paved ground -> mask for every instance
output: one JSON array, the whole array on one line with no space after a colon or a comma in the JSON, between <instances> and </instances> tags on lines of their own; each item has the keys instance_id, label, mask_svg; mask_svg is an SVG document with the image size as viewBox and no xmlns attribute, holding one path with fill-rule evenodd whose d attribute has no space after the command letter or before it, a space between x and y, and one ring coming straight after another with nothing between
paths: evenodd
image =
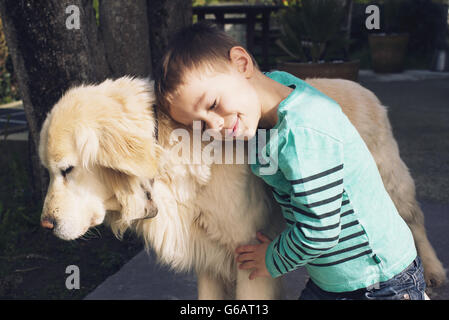
<instances>
[{"instance_id":1,"label":"paved ground","mask_svg":"<svg viewBox=\"0 0 449 320\"><path fill-rule=\"evenodd\" d=\"M170 271L166 268L156 264L154 256L142 251L125 265L120 271L110 277L85 298L89 300L100 299L112 300L143 299L197 299L196 284L196 277L192 274L176 274ZM449 248L449 238L446 236L449 229L449 205L445 206L427 203L423 203L422 207L426 215L430 240L436 249L439 256L442 260L444 265L449 266L449 252L444 248ZM284 278L284 285L286 293L286 299L297 299L301 291L304 287L307 277L303 267L295 272L287 274ZM432 299L449 299L449 286L433 291Z\"/></svg>"},{"instance_id":2,"label":"paved ground","mask_svg":"<svg viewBox=\"0 0 449 320\"><path fill-rule=\"evenodd\" d=\"M27 123L21 102L14 102L0 106L0 135L2 135L6 132L13 133L26 131L27 127ZM23 135L15 135L11 138L18 137Z\"/></svg>"},{"instance_id":3,"label":"paved ground","mask_svg":"<svg viewBox=\"0 0 449 320\"><path fill-rule=\"evenodd\" d=\"M397 75L385 75L379 76L369 71L361 71L360 82L368 88L374 91L385 105L389 106L389 112L395 135L398 141L403 159L407 163L416 182L418 196L425 215L428 235L445 267L449 267L449 200L448 196L449 180L449 74L420 71L410 71ZM121 270L109 278L85 298L88 299L196 299L196 289L195 276L191 274L176 274L163 267L156 264L154 256L141 252L124 266ZM296 299L303 288L307 278L306 273L301 269L285 276L286 299ZM431 299L449 299L449 286L447 285L431 293Z\"/></svg>"}]
</instances>

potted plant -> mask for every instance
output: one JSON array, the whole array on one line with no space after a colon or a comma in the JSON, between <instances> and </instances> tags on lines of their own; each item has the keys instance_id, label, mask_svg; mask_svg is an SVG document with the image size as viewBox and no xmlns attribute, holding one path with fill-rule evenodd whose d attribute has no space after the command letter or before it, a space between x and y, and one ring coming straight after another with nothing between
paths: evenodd
<instances>
[{"instance_id":1,"label":"potted plant","mask_svg":"<svg viewBox=\"0 0 449 320\"><path fill-rule=\"evenodd\" d=\"M350 11L351 1L333 0L308 0L306 1L296 1L283 10L280 14L281 37L276 43L287 55L289 59L278 62L278 69L286 71L300 78L320 77L325 78L342 78L356 81L358 77L359 61L346 61L349 38L348 28L345 35L343 28L346 16L350 17ZM346 20L345 26L350 26Z\"/></svg>"},{"instance_id":2,"label":"potted plant","mask_svg":"<svg viewBox=\"0 0 449 320\"><path fill-rule=\"evenodd\" d=\"M406 5L406 1L402 0L385 0L383 1L379 1L381 18L381 24L380 33L374 33L369 35L369 43L371 55L372 67L375 72L380 73L395 73L403 71L405 56L409 39L409 34L405 32L403 20L404 16L403 13L407 11Z\"/></svg>"}]
</instances>

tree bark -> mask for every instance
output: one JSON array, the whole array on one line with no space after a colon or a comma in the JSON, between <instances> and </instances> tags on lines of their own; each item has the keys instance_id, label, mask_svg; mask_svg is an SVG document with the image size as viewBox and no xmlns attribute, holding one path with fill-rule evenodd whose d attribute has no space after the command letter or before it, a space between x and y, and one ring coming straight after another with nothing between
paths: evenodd
<instances>
[{"instance_id":1,"label":"tree bark","mask_svg":"<svg viewBox=\"0 0 449 320\"><path fill-rule=\"evenodd\" d=\"M345 59L349 61L349 53L351 34L352 19L353 5L353 0L346 0L345 3L345 36L346 40L345 51Z\"/></svg>"},{"instance_id":2,"label":"tree bark","mask_svg":"<svg viewBox=\"0 0 449 320\"><path fill-rule=\"evenodd\" d=\"M107 61L112 71L112 75L116 78L127 75L146 77L151 74L151 64L150 43L149 28L147 12L147 0L136 0L132 1L114 0L101 0L99 4L100 12L100 31L105 45Z\"/></svg>"},{"instance_id":3,"label":"tree bark","mask_svg":"<svg viewBox=\"0 0 449 320\"><path fill-rule=\"evenodd\" d=\"M104 58L104 49L99 40L92 1L88 0L48 0L44 1L24 0L1 0L0 5L0 13L4 26L4 30L8 47L11 54L29 128L29 150L32 169L33 195L34 200L38 201L44 198L48 183L48 177L46 171L40 164L38 156L39 133L46 114L68 88L83 82L92 82L101 81L110 75L109 70ZM67 17L66 8L70 5L79 7L80 29L67 29L66 22Z\"/></svg>"},{"instance_id":4,"label":"tree bark","mask_svg":"<svg viewBox=\"0 0 449 320\"><path fill-rule=\"evenodd\" d=\"M132 1L100 0L100 28L98 28L91 0L48 0L44 1L26 0L0 0L0 13L9 50L11 54L29 128L29 153L33 186L33 198L37 203L44 199L48 184L48 176L46 170L41 166L38 156L39 134L47 113L67 89L76 85L101 81L111 76L116 77L125 75L148 76L160 60L171 36L177 29L191 24L192 20L191 0L138 0ZM71 4L79 8L80 28L68 28L66 22L72 13L65 11Z\"/></svg>"},{"instance_id":5,"label":"tree bark","mask_svg":"<svg viewBox=\"0 0 449 320\"><path fill-rule=\"evenodd\" d=\"M172 35L179 29L192 24L192 0L173 0L169 1L159 0L148 0L148 19L150 27L150 32L151 58L153 70L156 68L166 49Z\"/></svg>"}]
</instances>

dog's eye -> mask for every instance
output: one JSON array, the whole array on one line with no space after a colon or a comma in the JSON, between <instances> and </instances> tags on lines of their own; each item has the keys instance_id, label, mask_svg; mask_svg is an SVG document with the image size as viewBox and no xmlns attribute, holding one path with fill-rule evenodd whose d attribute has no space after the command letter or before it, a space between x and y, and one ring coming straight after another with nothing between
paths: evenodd
<instances>
[{"instance_id":1,"label":"dog's eye","mask_svg":"<svg viewBox=\"0 0 449 320\"><path fill-rule=\"evenodd\" d=\"M61 170L61 175L62 173L63 177L67 177L65 176L70 173L73 169L74 167L72 166L70 166L64 170Z\"/></svg>"}]
</instances>

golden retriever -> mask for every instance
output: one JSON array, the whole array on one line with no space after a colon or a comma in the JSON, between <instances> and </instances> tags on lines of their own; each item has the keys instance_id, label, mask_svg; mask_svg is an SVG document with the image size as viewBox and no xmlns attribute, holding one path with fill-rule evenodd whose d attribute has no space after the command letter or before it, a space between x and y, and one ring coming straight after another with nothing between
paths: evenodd
<instances>
[{"instance_id":1,"label":"golden retriever","mask_svg":"<svg viewBox=\"0 0 449 320\"><path fill-rule=\"evenodd\" d=\"M142 237L147 248L155 251L160 261L179 271L195 270L198 280L198 299L281 299L281 285L279 279L260 278L248 280L249 272L236 268L234 249L239 245L254 242L256 231L261 230L273 238L283 229L284 222L280 211L263 182L252 174L248 165L215 164L179 162L179 144L186 143L189 149L193 141L174 141L170 134L177 128L191 130L176 123L163 113L153 111L154 98L152 81L125 77L114 80L107 80L97 85L85 85L69 89L48 114L41 131L39 149L40 162L49 170L50 182L43 208L41 220L42 226L51 229L58 238L69 240L80 237L90 228L105 221L119 238L129 227ZM445 272L426 236L422 213L415 198L415 186L406 166L400 158L398 148L392 134L386 110L372 92L353 82L343 80L311 79L306 81L338 102L345 113L359 131L374 156L386 187L400 213L411 229L419 252L422 258L428 283L441 284L446 278Z\"/></svg>"}]
</instances>

